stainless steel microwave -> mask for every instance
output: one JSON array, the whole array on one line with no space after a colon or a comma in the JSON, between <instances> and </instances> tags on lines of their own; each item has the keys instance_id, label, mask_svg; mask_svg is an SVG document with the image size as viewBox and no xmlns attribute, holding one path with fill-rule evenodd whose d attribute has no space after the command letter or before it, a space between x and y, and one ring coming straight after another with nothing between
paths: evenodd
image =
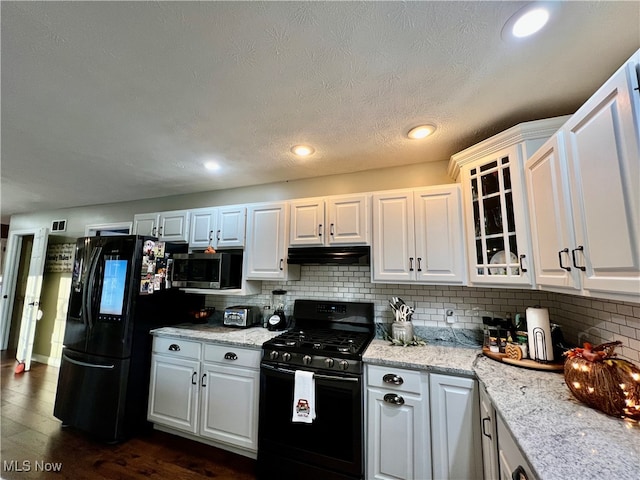
<instances>
[{"instance_id":1,"label":"stainless steel microwave","mask_svg":"<svg viewBox=\"0 0 640 480\"><path fill-rule=\"evenodd\" d=\"M215 253L200 253L178 254L173 255L172 286L180 288L233 289L241 288L243 264L243 250L228 250Z\"/></svg>"}]
</instances>

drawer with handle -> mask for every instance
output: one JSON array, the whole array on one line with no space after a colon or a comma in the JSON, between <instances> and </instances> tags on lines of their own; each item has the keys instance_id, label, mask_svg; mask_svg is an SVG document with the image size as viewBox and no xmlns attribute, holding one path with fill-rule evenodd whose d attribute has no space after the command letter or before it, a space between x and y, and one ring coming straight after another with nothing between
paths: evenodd
<instances>
[{"instance_id":1,"label":"drawer with handle","mask_svg":"<svg viewBox=\"0 0 640 480\"><path fill-rule=\"evenodd\" d=\"M239 347L234 345L212 344L205 344L204 349L204 361L219 363L230 366L245 367L259 369L262 350Z\"/></svg>"},{"instance_id":2,"label":"drawer with handle","mask_svg":"<svg viewBox=\"0 0 640 480\"><path fill-rule=\"evenodd\" d=\"M426 373L422 373L418 371L408 370L390 367L367 365L367 386L379 388L386 390L419 393L422 391L421 385L426 382Z\"/></svg>"},{"instance_id":3,"label":"drawer with handle","mask_svg":"<svg viewBox=\"0 0 640 480\"><path fill-rule=\"evenodd\" d=\"M173 337L154 337L153 344L153 353L157 354L161 354L178 357L199 360L201 355L201 351L202 343L191 341Z\"/></svg>"}]
</instances>

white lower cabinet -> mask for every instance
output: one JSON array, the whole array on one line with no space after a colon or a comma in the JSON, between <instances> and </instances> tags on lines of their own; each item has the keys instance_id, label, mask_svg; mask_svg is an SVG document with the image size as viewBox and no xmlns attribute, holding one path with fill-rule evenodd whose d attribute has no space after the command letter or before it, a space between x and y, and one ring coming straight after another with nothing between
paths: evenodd
<instances>
[{"instance_id":1,"label":"white lower cabinet","mask_svg":"<svg viewBox=\"0 0 640 480\"><path fill-rule=\"evenodd\" d=\"M201 396L200 400L201 410L200 435L257 452L258 407L259 389L259 371L260 351L219 345L205 345L204 355L205 361L202 366L204 380L201 384ZM239 361L239 366L228 366L235 363Z\"/></svg>"},{"instance_id":2,"label":"white lower cabinet","mask_svg":"<svg viewBox=\"0 0 640 480\"><path fill-rule=\"evenodd\" d=\"M536 480L531 467L526 460L510 433L507 429L501 417L497 416L498 453L499 455L500 480L510 480L514 479L523 480Z\"/></svg>"},{"instance_id":3,"label":"white lower cabinet","mask_svg":"<svg viewBox=\"0 0 640 480\"><path fill-rule=\"evenodd\" d=\"M392 367L366 365L367 409L367 445L366 449L367 467L367 479L472 480L483 478L482 448L480 430L477 381L471 378L443 375Z\"/></svg>"},{"instance_id":4,"label":"white lower cabinet","mask_svg":"<svg viewBox=\"0 0 640 480\"><path fill-rule=\"evenodd\" d=\"M499 476L497 430L496 412L483 384L479 384L479 399L481 423L480 427L482 435L482 454L483 460L484 480L498 480Z\"/></svg>"},{"instance_id":5,"label":"white lower cabinet","mask_svg":"<svg viewBox=\"0 0 640 480\"><path fill-rule=\"evenodd\" d=\"M478 385L476 379L436 374L430 374L430 394L431 434L433 473L433 479L461 479L470 480L483 478L482 452L479 423Z\"/></svg>"},{"instance_id":6,"label":"white lower cabinet","mask_svg":"<svg viewBox=\"0 0 640 480\"><path fill-rule=\"evenodd\" d=\"M255 458L257 453L257 438L259 383L259 364L261 351L228 345L213 344L168 337L154 337L153 348L148 413L148 418L158 429L206 443L247 456Z\"/></svg>"},{"instance_id":7,"label":"white lower cabinet","mask_svg":"<svg viewBox=\"0 0 640 480\"><path fill-rule=\"evenodd\" d=\"M409 479L422 480L431 479L429 420L428 374L424 372L367 365L367 471L366 479Z\"/></svg>"}]
</instances>

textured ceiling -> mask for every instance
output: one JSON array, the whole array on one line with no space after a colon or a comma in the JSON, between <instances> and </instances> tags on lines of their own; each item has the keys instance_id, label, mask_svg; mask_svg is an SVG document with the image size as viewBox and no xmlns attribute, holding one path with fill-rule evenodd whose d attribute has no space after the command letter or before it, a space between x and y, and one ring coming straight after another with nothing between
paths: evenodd
<instances>
[{"instance_id":1,"label":"textured ceiling","mask_svg":"<svg viewBox=\"0 0 640 480\"><path fill-rule=\"evenodd\" d=\"M571 113L640 46L640 2L558 2L552 20L538 37L518 42L501 39L502 25L527 2L1 2L2 142L2 215L203 191L448 159L452 154L521 121ZM410 126L425 122L438 125L437 133L425 141L410 141L403 137ZM309 143L317 149L314 156L300 162L288 150L296 143ZM215 175L204 171L202 163L214 159L222 166Z\"/></svg>"}]
</instances>

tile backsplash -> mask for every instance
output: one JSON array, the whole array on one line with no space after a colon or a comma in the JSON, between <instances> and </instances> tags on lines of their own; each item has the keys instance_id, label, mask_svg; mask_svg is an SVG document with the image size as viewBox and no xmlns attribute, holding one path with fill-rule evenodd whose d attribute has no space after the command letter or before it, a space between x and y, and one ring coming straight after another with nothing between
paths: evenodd
<instances>
[{"instance_id":1,"label":"tile backsplash","mask_svg":"<svg viewBox=\"0 0 640 480\"><path fill-rule=\"evenodd\" d=\"M415 305L414 326L482 329L482 315L503 317L507 314L524 313L527 307L538 305L549 309L551 322L559 324L567 341L576 345L589 340L593 345L609 341L620 340L623 345L616 350L619 356L637 364L640 360L640 303L620 302L533 290L465 287L461 286L435 286L371 283L369 266L346 266L302 265L301 280L286 282L263 281L262 293L245 297L214 295L207 295L207 304L221 310L228 306L241 304L262 306L270 306L272 290L282 288L288 291L289 306L291 310L295 298L307 298L324 300L337 299L348 301L366 301L375 303L376 322L389 323L394 321L388 303L392 296L400 296L407 304ZM453 310L457 321L449 325L445 319L445 310Z\"/></svg>"}]
</instances>

